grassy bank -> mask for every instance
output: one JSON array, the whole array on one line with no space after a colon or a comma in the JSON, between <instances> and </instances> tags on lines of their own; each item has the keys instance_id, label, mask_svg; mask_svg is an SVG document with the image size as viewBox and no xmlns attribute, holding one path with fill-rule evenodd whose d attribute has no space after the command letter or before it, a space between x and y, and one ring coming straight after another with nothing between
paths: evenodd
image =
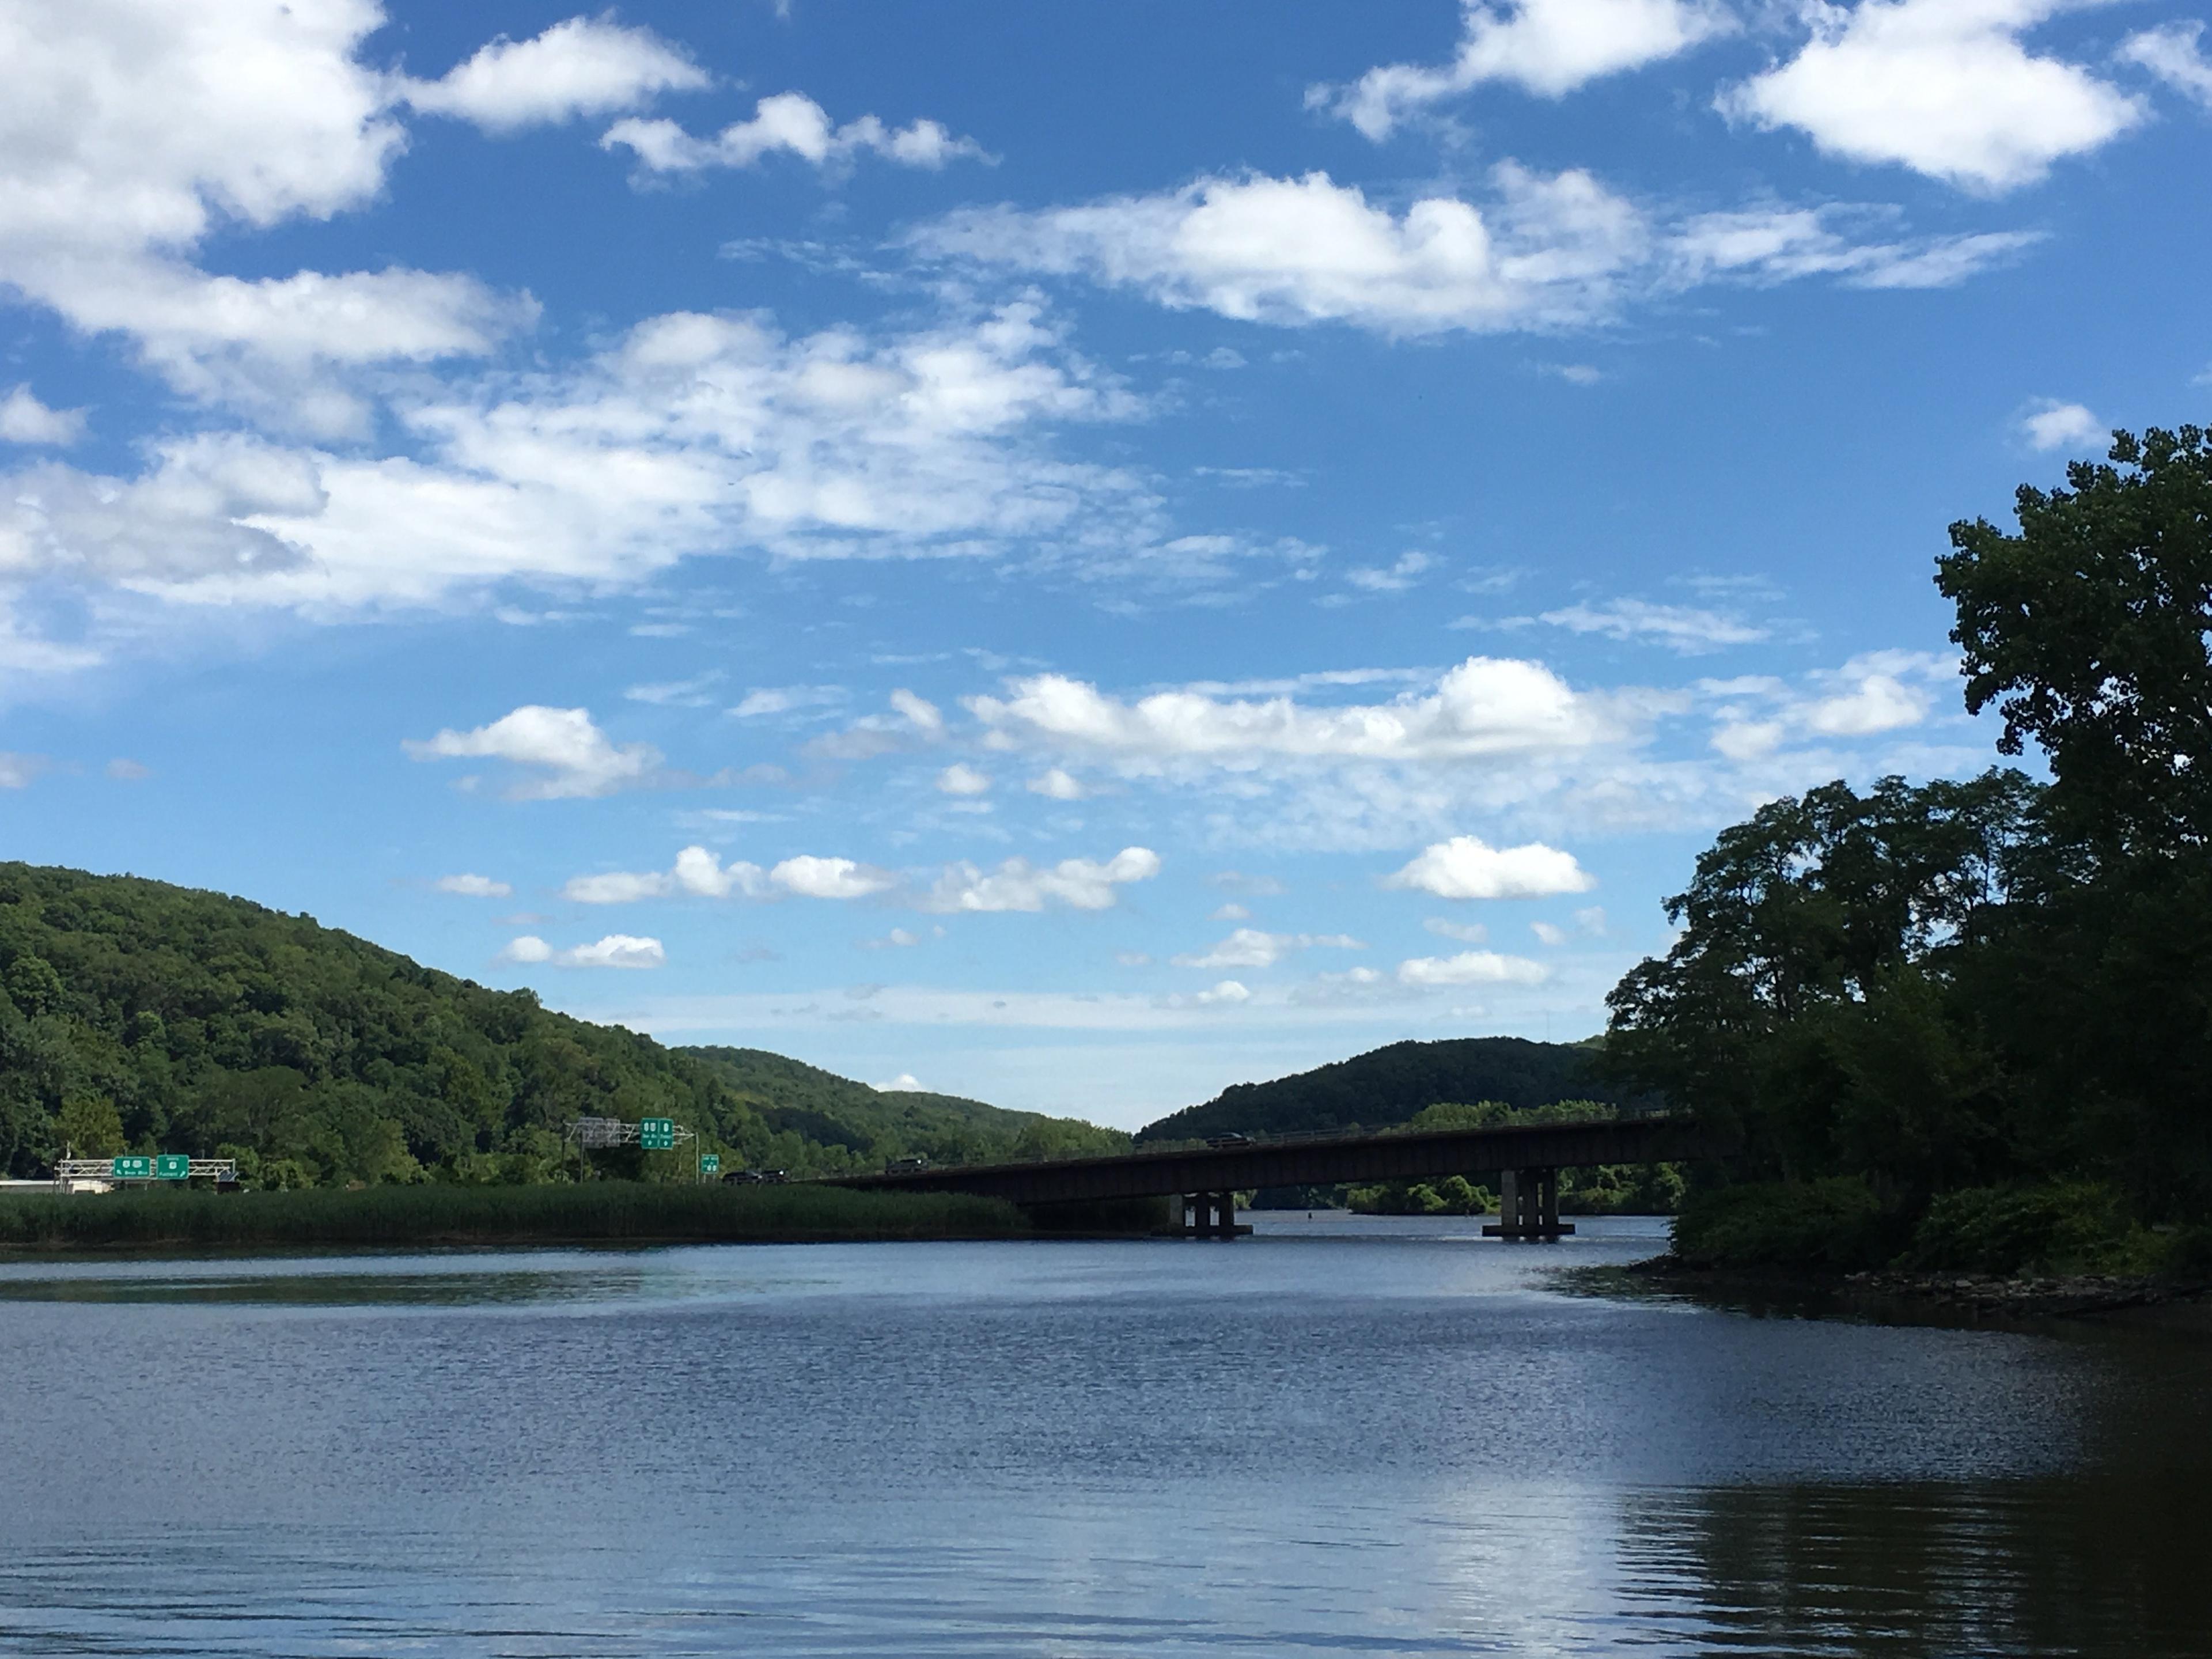
<instances>
[{"instance_id":1,"label":"grassy bank","mask_svg":"<svg viewBox=\"0 0 2212 1659\"><path fill-rule=\"evenodd\" d=\"M1029 1225L1019 1210L1002 1201L965 1195L872 1193L808 1185L737 1188L598 1182L575 1185L470 1187L422 1185L228 1194L159 1190L96 1195L9 1194L0 1198L0 1250L622 1243L823 1242L1000 1237L1026 1234Z\"/></svg>"}]
</instances>

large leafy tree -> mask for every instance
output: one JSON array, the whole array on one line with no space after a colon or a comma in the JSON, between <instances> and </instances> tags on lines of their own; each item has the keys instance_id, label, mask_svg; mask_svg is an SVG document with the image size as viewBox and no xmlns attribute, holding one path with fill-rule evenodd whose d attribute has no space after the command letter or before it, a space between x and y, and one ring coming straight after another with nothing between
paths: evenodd
<instances>
[{"instance_id":1,"label":"large leafy tree","mask_svg":"<svg viewBox=\"0 0 2212 1659\"><path fill-rule=\"evenodd\" d=\"M2212 843L2212 442L2201 428L2116 434L2106 465L2073 464L2065 490L2019 489L2016 532L1978 519L1951 526L1952 553L1938 561L1937 587L1955 604L1970 712L1994 705L2004 720L2000 749L2017 756L2031 740L2047 754L2055 782L2054 805L2088 848L2107 857Z\"/></svg>"}]
</instances>

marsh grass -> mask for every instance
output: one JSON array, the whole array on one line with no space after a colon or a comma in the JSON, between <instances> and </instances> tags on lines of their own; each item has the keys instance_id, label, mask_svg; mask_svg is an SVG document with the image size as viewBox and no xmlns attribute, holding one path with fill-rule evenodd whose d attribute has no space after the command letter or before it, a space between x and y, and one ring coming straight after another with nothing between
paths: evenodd
<instances>
[{"instance_id":1,"label":"marsh grass","mask_svg":"<svg viewBox=\"0 0 2212 1659\"><path fill-rule=\"evenodd\" d=\"M610 1243L817 1242L1005 1237L1028 1232L1026 1218L1010 1203L963 1194L863 1192L806 1184L739 1188L595 1181L581 1184L481 1187L419 1185L221 1194L200 1190L153 1190L103 1194L0 1195L0 1249L21 1250L167 1248L225 1248Z\"/></svg>"}]
</instances>

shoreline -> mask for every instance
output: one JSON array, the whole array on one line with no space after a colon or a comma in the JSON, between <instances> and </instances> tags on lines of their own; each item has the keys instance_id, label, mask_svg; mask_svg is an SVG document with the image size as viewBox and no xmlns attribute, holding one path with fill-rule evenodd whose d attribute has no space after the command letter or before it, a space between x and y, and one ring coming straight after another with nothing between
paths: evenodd
<instances>
[{"instance_id":1,"label":"shoreline","mask_svg":"<svg viewBox=\"0 0 2212 1659\"><path fill-rule=\"evenodd\" d=\"M2164 1279L2148 1275L2032 1274L2005 1275L1896 1269L1845 1273L1790 1269L1695 1266L1667 1254L1620 1269L1636 1281L1735 1306L1765 1308L1826 1303L1826 1312L1866 1315L1903 1312L1975 1320L2087 1320L2109 1317L2212 1332L2212 1280Z\"/></svg>"}]
</instances>

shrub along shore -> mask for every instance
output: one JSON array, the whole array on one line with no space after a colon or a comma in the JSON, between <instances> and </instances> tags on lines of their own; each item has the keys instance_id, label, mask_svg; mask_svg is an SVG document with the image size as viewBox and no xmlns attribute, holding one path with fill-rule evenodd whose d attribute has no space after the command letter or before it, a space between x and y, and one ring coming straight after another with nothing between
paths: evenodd
<instances>
[{"instance_id":1,"label":"shrub along shore","mask_svg":"<svg viewBox=\"0 0 2212 1659\"><path fill-rule=\"evenodd\" d=\"M0 1250L303 1248L592 1243L862 1242L996 1238L1026 1236L1030 1223L1018 1208L1000 1200L962 1194L872 1193L805 1184L739 1188L610 1182L534 1186L391 1185L358 1189L217 1194L199 1190L126 1192L103 1195L19 1194L0 1198Z\"/></svg>"}]
</instances>

